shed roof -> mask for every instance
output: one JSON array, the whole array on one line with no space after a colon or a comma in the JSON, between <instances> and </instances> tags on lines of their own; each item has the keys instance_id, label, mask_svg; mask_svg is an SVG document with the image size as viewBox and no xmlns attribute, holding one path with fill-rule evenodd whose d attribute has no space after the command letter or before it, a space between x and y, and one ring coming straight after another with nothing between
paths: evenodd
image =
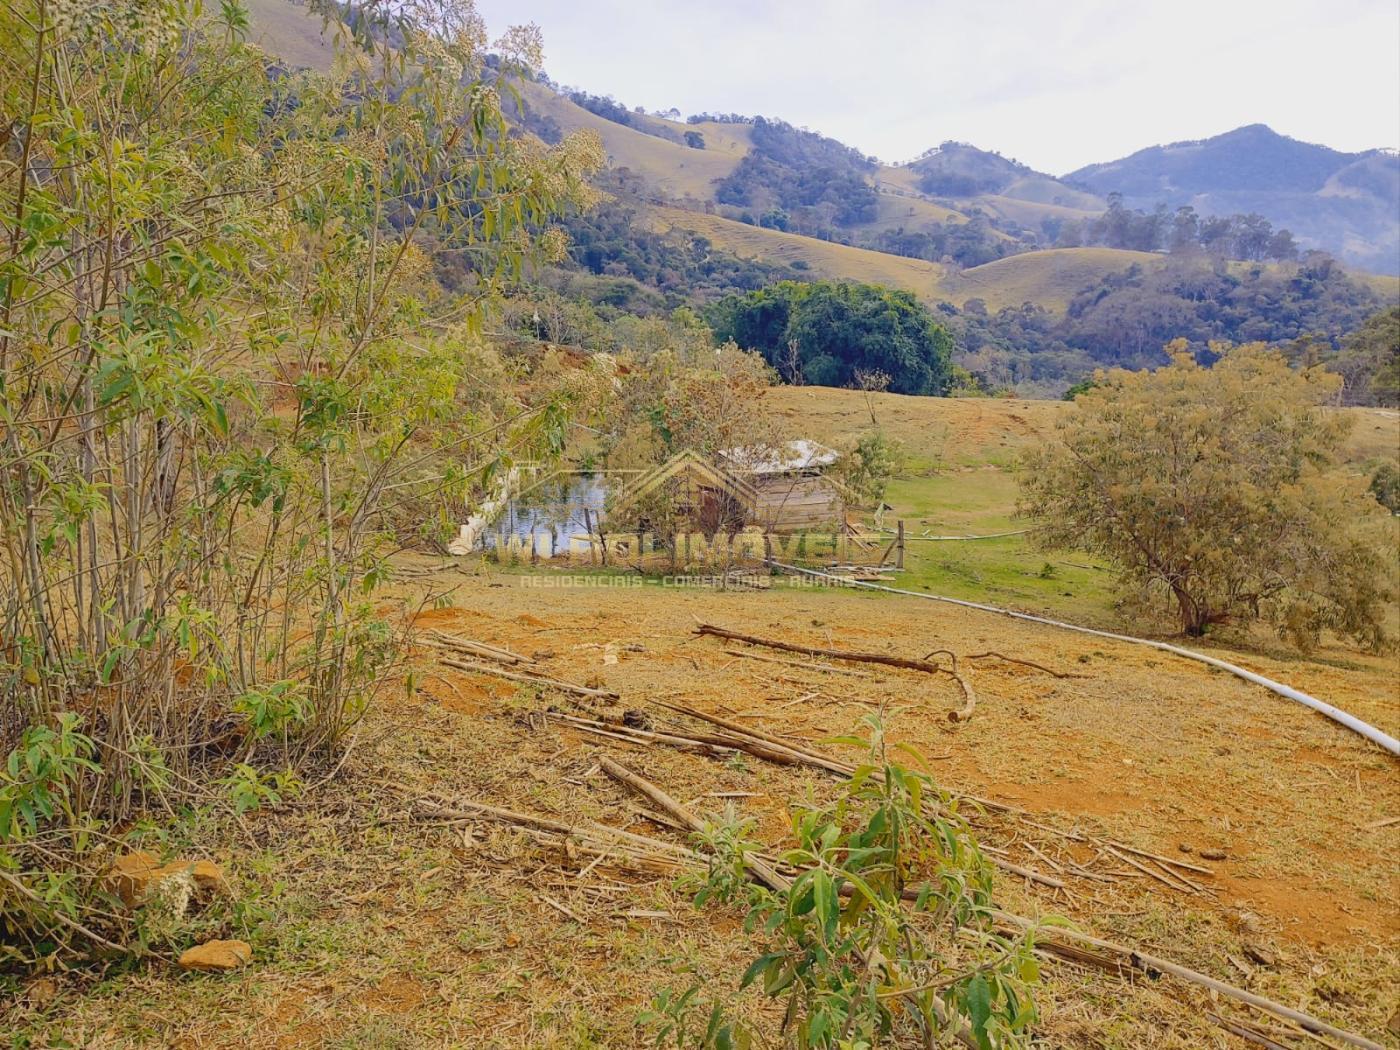
<instances>
[{"instance_id":1,"label":"shed roof","mask_svg":"<svg viewBox=\"0 0 1400 1050\"><path fill-rule=\"evenodd\" d=\"M720 455L731 467L744 470L757 475L788 473L803 470L824 468L833 464L840 458L840 454L835 450L809 439L797 439L776 447L762 446L741 447L722 451Z\"/></svg>"}]
</instances>

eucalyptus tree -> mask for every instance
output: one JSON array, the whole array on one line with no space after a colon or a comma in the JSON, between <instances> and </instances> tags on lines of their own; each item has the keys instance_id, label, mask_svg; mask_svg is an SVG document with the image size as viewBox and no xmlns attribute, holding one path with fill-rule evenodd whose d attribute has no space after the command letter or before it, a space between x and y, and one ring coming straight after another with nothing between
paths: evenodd
<instances>
[{"instance_id":1,"label":"eucalyptus tree","mask_svg":"<svg viewBox=\"0 0 1400 1050\"><path fill-rule=\"evenodd\" d=\"M530 255L558 256L563 246L549 220L591 200L586 178L603 160L596 138L572 137L552 147L509 134L500 103L512 73L539 63L538 33L513 29L492 46L471 4L450 0L380 0L357 5L353 26L326 15L337 46L330 72L292 71L247 41L248 16L236 0L206 11L197 0L5 0L0 5L0 417L0 753L14 749L0 780L0 870L36 876L25 843L38 833L78 850L86 823L192 790L231 769L242 799L272 791L260 770L335 754L396 657L396 633L372 603L403 500L425 493L459 495L504 459L533 444L557 448L566 404L551 392L529 401L479 370L481 305ZM440 258L467 259L468 292L448 296L433 275ZM19 901L21 897L0 897L0 919Z\"/></svg>"}]
</instances>

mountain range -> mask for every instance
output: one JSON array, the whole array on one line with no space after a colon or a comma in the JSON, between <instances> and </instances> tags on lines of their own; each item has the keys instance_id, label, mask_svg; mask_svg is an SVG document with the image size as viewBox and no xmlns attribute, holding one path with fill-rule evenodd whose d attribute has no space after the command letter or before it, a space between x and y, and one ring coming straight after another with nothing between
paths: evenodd
<instances>
[{"instance_id":1,"label":"mountain range","mask_svg":"<svg viewBox=\"0 0 1400 1050\"><path fill-rule=\"evenodd\" d=\"M582 91L564 89L542 77L520 84L516 118L525 129L548 139L586 128L599 134L611 163L606 188L656 232L690 234L721 251L831 277L875 281L909 289L930 303L978 298L993 308L1029 301L1062 310L1070 295L1108 273L1162 265L1165 254L1081 237L1113 202L1151 214L1192 207L1199 217L1257 214L1275 229L1291 229L1298 249L1327 251L1354 269L1377 275L1400 275L1400 158L1393 152L1345 153L1288 138L1258 124L1199 141L1157 146L1057 178L967 143L945 142L905 165L885 165L843 144L774 119L652 114ZM250 0L254 38L290 64L326 67L332 54L316 19L290 0ZM1397 282L1356 274L1388 298L1395 298Z\"/></svg>"}]
</instances>

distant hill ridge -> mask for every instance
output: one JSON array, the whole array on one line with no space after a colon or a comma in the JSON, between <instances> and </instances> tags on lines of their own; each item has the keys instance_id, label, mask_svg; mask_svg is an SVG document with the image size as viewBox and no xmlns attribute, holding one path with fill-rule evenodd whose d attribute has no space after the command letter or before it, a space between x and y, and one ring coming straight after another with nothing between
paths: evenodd
<instances>
[{"instance_id":1,"label":"distant hill ridge","mask_svg":"<svg viewBox=\"0 0 1400 1050\"><path fill-rule=\"evenodd\" d=\"M1149 208L1161 202L1172 208L1190 206L1203 215L1254 211L1293 231L1301 245L1326 249L1348 263L1381 273L1400 274L1400 154L1380 149L1348 153L1290 138L1262 124L1253 124L1206 139L1149 147L1115 161L1086 166L1066 176L1064 180L1098 194L1121 193L1127 205Z\"/></svg>"},{"instance_id":2,"label":"distant hill ridge","mask_svg":"<svg viewBox=\"0 0 1400 1050\"><path fill-rule=\"evenodd\" d=\"M862 251L842 253L811 246L832 268L839 257L854 262L871 252L893 256L891 273L971 271L1003 258L1024 258L1015 271L1046 270L1048 278L1029 287L1054 287L1059 306L1067 283L1054 272L1066 267L1076 279L1097 266L1120 267L1128 254L1087 247L1048 252L1064 225L1090 223L1105 211L1110 193L1137 209L1192 207L1202 216L1257 212L1278 228L1292 229L1301 249L1322 248L1352 266L1380 274L1400 274L1400 157L1383 150L1348 153L1288 138L1259 123L1204 139L1152 147L1057 178L968 143L946 142L904 165L875 164L839 142L777 121L673 120L654 113L629 116L626 125L579 105L544 82L521 84L525 114L537 133L556 135L587 127L601 135L611 163L643 207L667 206L663 226L715 231L715 218L739 220L752 231L741 238L749 257L794 255L793 242L772 235L785 232L836 247L844 243ZM249 0L255 39L293 63L326 68L331 51L320 38L318 19L292 0ZM1004 301L1027 285L1012 289L988 288L987 301ZM976 282L946 280L937 282L944 291ZM871 268L856 264L854 279Z\"/></svg>"}]
</instances>

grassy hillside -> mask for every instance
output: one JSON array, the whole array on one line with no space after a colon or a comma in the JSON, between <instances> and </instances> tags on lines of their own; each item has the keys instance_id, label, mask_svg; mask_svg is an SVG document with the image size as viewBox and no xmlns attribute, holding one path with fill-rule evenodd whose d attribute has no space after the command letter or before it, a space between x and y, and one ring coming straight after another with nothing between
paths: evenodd
<instances>
[{"instance_id":1,"label":"grassy hillside","mask_svg":"<svg viewBox=\"0 0 1400 1050\"><path fill-rule=\"evenodd\" d=\"M604 143L610 166L628 169L639 176L659 194L678 198L713 199L715 182L730 175L748 149L743 135L719 133L712 124L706 138L707 148L702 150L642 132L596 115L539 83L520 84L522 97L533 110L556 121L565 132L586 129L596 132ZM688 130L686 125L674 125L677 129ZM709 146L713 134L714 148Z\"/></svg>"},{"instance_id":2,"label":"grassy hillside","mask_svg":"<svg viewBox=\"0 0 1400 1050\"><path fill-rule=\"evenodd\" d=\"M747 224L715 215L659 206L649 209L659 228L688 230L706 237L717 247L745 258L757 258L807 268L816 276L884 284L909 290L929 301L936 301L947 270L939 264L862 249Z\"/></svg>"},{"instance_id":3,"label":"grassy hillside","mask_svg":"<svg viewBox=\"0 0 1400 1050\"><path fill-rule=\"evenodd\" d=\"M1110 273L1124 271L1134 264L1149 267L1166 265L1164 257L1157 254L1095 247L1044 250L1015 255L949 275L942 285L943 297L959 304L970 298L981 298L993 310L1026 302L1034 302L1051 311L1062 311L1075 294Z\"/></svg>"},{"instance_id":4,"label":"grassy hillside","mask_svg":"<svg viewBox=\"0 0 1400 1050\"><path fill-rule=\"evenodd\" d=\"M1022 449L1042 443L1052 435L1057 422L1071 409L1071 402L1004 398L941 398L882 393L867 394L852 390L810 386L777 386L764 395L769 408L789 423L794 436L807 437L836 446L871 429L871 408L881 428L905 447L912 473L941 462L953 466L1009 466ZM1346 445L1346 460L1359 466L1388 457L1400 460L1400 412L1387 409L1339 408L1354 423Z\"/></svg>"},{"instance_id":5,"label":"grassy hillside","mask_svg":"<svg viewBox=\"0 0 1400 1050\"><path fill-rule=\"evenodd\" d=\"M304 5L287 0L245 0L251 22L250 39L270 54L277 55L293 66L329 70L334 54L328 34L324 33L322 19L307 10Z\"/></svg>"},{"instance_id":6,"label":"grassy hillside","mask_svg":"<svg viewBox=\"0 0 1400 1050\"><path fill-rule=\"evenodd\" d=\"M838 448L872 429L872 411L880 428L902 445L908 458L904 469L890 484L884 498L892 509L889 518L904 519L910 540L898 586L1053 613L1084 622L1115 626L1113 575L1108 565L1083 555L1040 551L1027 535L996 535L1025 529L1028 523L1014 514L1018 487L1015 466L1022 452L1052 439L1057 424L1073 409L1069 402L1019 399L934 398L817 387L782 386L769 390L765 400L791 436L811 438ZM1351 468L1369 474L1380 460L1400 461L1400 413L1388 409L1340 409L1354 424L1343 455ZM929 536L995 536L990 539L965 542L933 540Z\"/></svg>"},{"instance_id":7,"label":"grassy hillside","mask_svg":"<svg viewBox=\"0 0 1400 1050\"><path fill-rule=\"evenodd\" d=\"M664 207L651 208L660 229L684 229L707 237L718 248L741 256L807 267L814 276L883 284L911 291L928 303L948 301L959 305L972 297L982 299L992 311L1030 301L1053 311L1063 311L1072 295L1109 273L1127 269L1130 265L1163 266L1162 255L1102 248L1057 249L1019 254L959 272L937 264L753 226L717 216Z\"/></svg>"},{"instance_id":8,"label":"grassy hillside","mask_svg":"<svg viewBox=\"0 0 1400 1050\"><path fill-rule=\"evenodd\" d=\"M879 192L877 219L861 228L874 231L899 228L913 229L930 222L953 223L966 222L969 216L919 196L915 196L900 187L888 187L876 180Z\"/></svg>"}]
</instances>

